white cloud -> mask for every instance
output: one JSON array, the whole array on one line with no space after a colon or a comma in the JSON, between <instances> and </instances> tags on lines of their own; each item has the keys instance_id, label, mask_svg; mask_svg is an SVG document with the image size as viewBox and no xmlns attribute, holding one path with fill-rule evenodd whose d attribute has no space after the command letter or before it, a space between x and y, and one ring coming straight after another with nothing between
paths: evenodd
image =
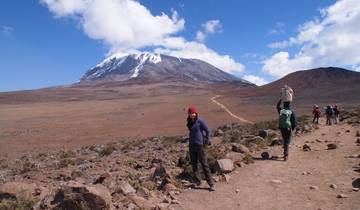
<instances>
[{"instance_id":1,"label":"white cloud","mask_svg":"<svg viewBox=\"0 0 360 210\"><path fill-rule=\"evenodd\" d=\"M300 46L300 51L292 56L287 52L279 52L264 61L263 70L268 72L273 75L278 76L283 76L288 73L301 69L315 68L321 66L360 66L360 52L358 49L360 45L360 5L358 0L339 0L334 4L321 10L321 17L305 23L300 26L298 35L295 37L291 37L287 40L270 44L271 48L285 48L293 46Z\"/></svg>"},{"instance_id":2,"label":"white cloud","mask_svg":"<svg viewBox=\"0 0 360 210\"><path fill-rule=\"evenodd\" d=\"M205 32L208 33L212 34L217 33L222 31L222 26L219 20L211 20L209 21L208 21L204 24L203 25L204 29L205 27Z\"/></svg>"},{"instance_id":3,"label":"white cloud","mask_svg":"<svg viewBox=\"0 0 360 210\"><path fill-rule=\"evenodd\" d=\"M242 78L250 82L259 86L265 85L265 84L269 83L269 82L262 78L258 76L252 75L246 75Z\"/></svg>"},{"instance_id":4,"label":"white cloud","mask_svg":"<svg viewBox=\"0 0 360 210\"><path fill-rule=\"evenodd\" d=\"M274 28L271 29L268 33L268 34L273 35L278 35L285 34L285 29L284 31L285 24L281 22L277 22Z\"/></svg>"},{"instance_id":5,"label":"white cloud","mask_svg":"<svg viewBox=\"0 0 360 210\"><path fill-rule=\"evenodd\" d=\"M7 26L2 26L2 34L5 36L11 36L12 32L13 34L14 28L13 27Z\"/></svg>"},{"instance_id":6,"label":"white cloud","mask_svg":"<svg viewBox=\"0 0 360 210\"><path fill-rule=\"evenodd\" d=\"M218 20L210 20L203 24L202 25L203 31L197 31L196 36L196 40L201 43L204 43L206 38L207 38L208 34L213 34L222 32L222 26L220 21Z\"/></svg>"},{"instance_id":7,"label":"white cloud","mask_svg":"<svg viewBox=\"0 0 360 210\"><path fill-rule=\"evenodd\" d=\"M200 31L197 31L196 35L196 39L197 41L202 43L206 41L205 40L207 36L204 32Z\"/></svg>"},{"instance_id":8,"label":"white cloud","mask_svg":"<svg viewBox=\"0 0 360 210\"><path fill-rule=\"evenodd\" d=\"M194 58L203 60L219 68L224 71L232 74L237 73L244 71L245 67L240 63L236 62L234 59L227 55L219 55L218 53L207 47L204 44L192 41L192 42L187 41L182 38L171 38L164 40L163 46L167 48L157 48L154 52L166 54L173 56L188 58Z\"/></svg>"},{"instance_id":9,"label":"white cloud","mask_svg":"<svg viewBox=\"0 0 360 210\"><path fill-rule=\"evenodd\" d=\"M165 38L182 30L185 22L183 19L179 19L175 10L171 17L164 14L156 16L152 15L148 9L136 1L130 0L49 0L41 0L41 2L47 6L54 13L56 17L74 17L78 19L81 24L83 29L88 36L93 39L102 40L112 48L112 51L126 51L130 49L135 49L151 45L155 45L161 42Z\"/></svg>"},{"instance_id":10,"label":"white cloud","mask_svg":"<svg viewBox=\"0 0 360 210\"><path fill-rule=\"evenodd\" d=\"M210 49L200 42L188 41L176 34L184 29L185 20L179 17L175 10L170 18L167 14L154 15L138 1L132 0L40 0L41 3L49 8L56 18L73 18L80 23L85 33L92 39L101 40L110 47L110 54L119 53L132 53L146 47L157 47L157 52L189 58L195 58L202 59L223 70L230 72L236 72L243 71L244 66L227 55L221 55ZM205 33L216 33L222 30L221 24L219 20L212 20L202 25ZM199 32L199 41L202 35ZM204 33L203 40L207 37Z\"/></svg>"}]
</instances>

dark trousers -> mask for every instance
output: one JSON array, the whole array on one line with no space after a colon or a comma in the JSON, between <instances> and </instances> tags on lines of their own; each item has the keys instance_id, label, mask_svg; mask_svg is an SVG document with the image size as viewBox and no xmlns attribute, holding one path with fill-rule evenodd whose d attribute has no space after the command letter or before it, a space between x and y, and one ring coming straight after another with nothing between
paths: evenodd
<instances>
[{"instance_id":1,"label":"dark trousers","mask_svg":"<svg viewBox=\"0 0 360 210\"><path fill-rule=\"evenodd\" d=\"M194 144L196 145L190 145L189 148L190 160L191 162L194 175L195 178L198 183L202 180L201 179L198 172L198 163L199 161L205 174L205 176L207 183L211 186L213 186L213 182L210 169L208 164L207 162L207 158L202 145L198 145Z\"/></svg>"},{"instance_id":2,"label":"dark trousers","mask_svg":"<svg viewBox=\"0 0 360 210\"><path fill-rule=\"evenodd\" d=\"M289 151L289 146L291 142L291 129L280 129L281 131L282 137L284 142L283 144L284 152L284 156L286 156L287 158Z\"/></svg>"},{"instance_id":3,"label":"dark trousers","mask_svg":"<svg viewBox=\"0 0 360 210\"><path fill-rule=\"evenodd\" d=\"M311 122L315 123L315 120L318 125L319 123L319 116L314 116L313 121Z\"/></svg>"}]
</instances>

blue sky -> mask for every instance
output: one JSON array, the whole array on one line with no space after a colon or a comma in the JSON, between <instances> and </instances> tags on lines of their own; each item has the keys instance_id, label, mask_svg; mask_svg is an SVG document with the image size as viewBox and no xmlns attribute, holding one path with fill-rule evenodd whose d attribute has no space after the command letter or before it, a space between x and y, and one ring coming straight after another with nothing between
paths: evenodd
<instances>
[{"instance_id":1,"label":"blue sky","mask_svg":"<svg viewBox=\"0 0 360 210\"><path fill-rule=\"evenodd\" d=\"M299 1L277 0L199 0L195 1L185 0L143 0L137 1L121 0L1 0L0 8L0 92L70 84L75 82L89 69L113 53L128 53L142 51L152 51L176 56L200 58L228 72L261 85L275 80L293 71L323 66L338 66L356 70L360 69L360 54L358 49L360 45L360 9L357 0L303 0Z\"/></svg>"}]
</instances>

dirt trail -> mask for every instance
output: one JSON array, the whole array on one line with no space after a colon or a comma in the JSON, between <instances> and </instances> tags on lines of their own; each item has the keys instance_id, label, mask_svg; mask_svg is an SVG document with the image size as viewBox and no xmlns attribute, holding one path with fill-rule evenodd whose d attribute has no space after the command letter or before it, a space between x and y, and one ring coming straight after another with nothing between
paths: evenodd
<instances>
[{"instance_id":1,"label":"dirt trail","mask_svg":"<svg viewBox=\"0 0 360 210\"><path fill-rule=\"evenodd\" d=\"M213 97L212 96L211 101L219 106L227 112L230 116L239 120L246 123L253 124L255 124L251 121L249 121L232 113L226 106L216 100L216 99L220 97L220 95L217 95Z\"/></svg>"},{"instance_id":2,"label":"dirt trail","mask_svg":"<svg viewBox=\"0 0 360 210\"><path fill-rule=\"evenodd\" d=\"M237 169L229 175L231 176L229 183L216 183L216 192L210 192L206 190L193 189L189 189L180 195L179 200L181 204L173 207L179 210L185 210L217 209L226 210L230 209L245 210L253 209L262 210L301 210L305 209L314 210L322 209L323 210L343 209L350 210L360 209L360 192L353 191L353 182L359 181L360 174L354 170L359 169L360 158L349 158L348 155L360 154L360 147L355 144L356 139L355 134L356 128L343 124L332 126L320 126L320 129L313 132L293 139L293 144L290 150L289 160L285 162L281 159L275 160L257 161L253 164ZM281 147L269 148L270 153L282 157L282 152ZM309 140L312 151L306 152L302 151L302 147L305 142ZM327 150L327 143L338 143L338 148L334 150ZM345 194L348 198L336 198L341 193ZM337 185L336 189L329 188L331 184ZM274 183L273 180L280 180L282 183ZM319 189L310 189L310 186L315 186Z\"/></svg>"}]
</instances>

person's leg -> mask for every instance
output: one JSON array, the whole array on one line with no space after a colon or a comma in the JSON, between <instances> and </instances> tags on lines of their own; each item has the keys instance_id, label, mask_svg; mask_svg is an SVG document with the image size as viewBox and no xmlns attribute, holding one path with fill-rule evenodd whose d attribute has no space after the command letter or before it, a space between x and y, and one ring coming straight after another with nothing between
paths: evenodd
<instances>
[{"instance_id":1,"label":"person's leg","mask_svg":"<svg viewBox=\"0 0 360 210\"><path fill-rule=\"evenodd\" d=\"M193 175L195 180L196 185L200 185L201 181L198 174L198 158L199 154L198 150L197 145L192 145L189 147L189 151L190 159L193 171Z\"/></svg>"},{"instance_id":2,"label":"person's leg","mask_svg":"<svg viewBox=\"0 0 360 210\"><path fill-rule=\"evenodd\" d=\"M319 117L316 118L316 123L319 124Z\"/></svg>"},{"instance_id":3,"label":"person's leg","mask_svg":"<svg viewBox=\"0 0 360 210\"><path fill-rule=\"evenodd\" d=\"M314 115L312 123L316 123L315 122L316 117Z\"/></svg>"},{"instance_id":4,"label":"person's leg","mask_svg":"<svg viewBox=\"0 0 360 210\"><path fill-rule=\"evenodd\" d=\"M283 155L284 153L284 160L287 160L287 158L289 154L289 147L291 139L291 130L281 129L281 133L283 138L284 143L283 145L284 151Z\"/></svg>"},{"instance_id":5,"label":"person's leg","mask_svg":"<svg viewBox=\"0 0 360 210\"><path fill-rule=\"evenodd\" d=\"M210 169L207 161L207 157L205 152L203 148L202 147L199 153L199 160L202 166L203 172L204 170L205 177L207 182L210 187L214 186L213 180L212 178Z\"/></svg>"}]
</instances>

